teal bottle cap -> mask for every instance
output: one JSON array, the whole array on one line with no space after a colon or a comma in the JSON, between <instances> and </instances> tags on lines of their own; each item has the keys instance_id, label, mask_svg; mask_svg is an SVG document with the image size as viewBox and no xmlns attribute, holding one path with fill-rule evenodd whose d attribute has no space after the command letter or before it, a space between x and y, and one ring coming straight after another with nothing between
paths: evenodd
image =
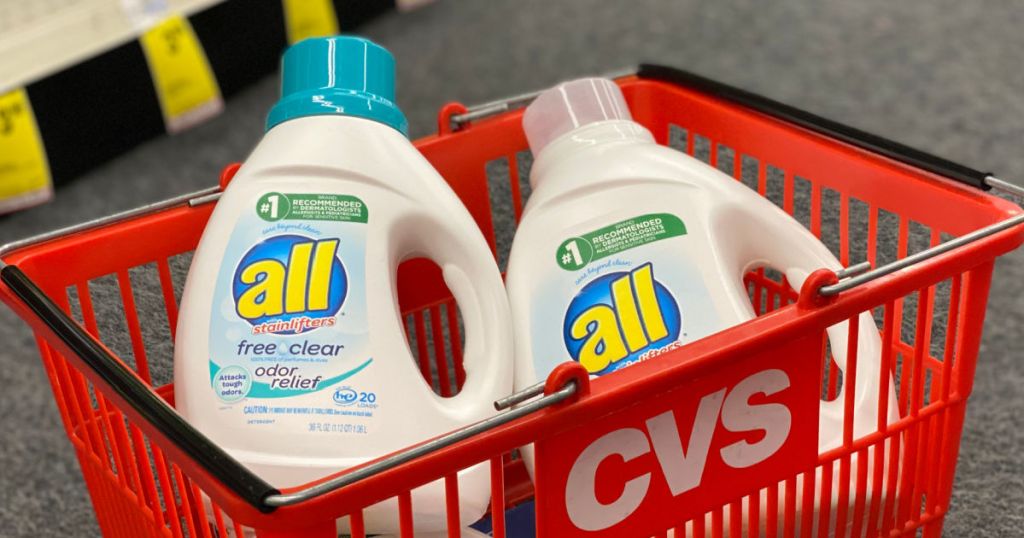
<instances>
[{"instance_id":1,"label":"teal bottle cap","mask_svg":"<svg viewBox=\"0 0 1024 538\"><path fill-rule=\"evenodd\" d=\"M390 52L369 40L351 36L304 39L287 49L282 58L282 96L269 113L266 126L267 130L287 120L307 116L336 114L360 117L380 122L392 127L408 137L408 121L395 103L395 61Z\"/></svg>"}]
</instances>

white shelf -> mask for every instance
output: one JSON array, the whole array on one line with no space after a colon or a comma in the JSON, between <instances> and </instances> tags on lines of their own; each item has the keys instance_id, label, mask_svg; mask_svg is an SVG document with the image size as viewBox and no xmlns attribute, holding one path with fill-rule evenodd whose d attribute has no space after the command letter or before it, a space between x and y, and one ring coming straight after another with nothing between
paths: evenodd
<instances>
[{"instance_id":1,"label":"white shelf","mask_svg":"<svg viewBox=\"0 0 1024 538\"><path fill-rule=\"evenodd\" d=\"M71 66L137 37L151 23L170 13L187 15L224 1L215 0L0 0L0 92L20 87Z\"/></svg>"}]
</instances>

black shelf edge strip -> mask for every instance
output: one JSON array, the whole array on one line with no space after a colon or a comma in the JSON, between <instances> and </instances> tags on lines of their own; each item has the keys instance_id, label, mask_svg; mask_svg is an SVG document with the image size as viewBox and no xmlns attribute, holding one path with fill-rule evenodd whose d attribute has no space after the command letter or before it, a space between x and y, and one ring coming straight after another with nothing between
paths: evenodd
<instances>
[{"instance_id":1,"label":"black shelf edge strip","mask_svg":"<svg viewBox=\"0 0 1024 538\"><path fill-rule=\"evenodd\" d=\"M25 86L45 149L54 185L60 186L149 140L166 133L163 116L143 51L136 38ZM223 96L228 98L278 69L280 56L287 46L284 12L281 0L226 0L187 16L205 52ZM394 8L394 0L333 0L340 31L347 32Z\"/></svg>"}]
</instances>

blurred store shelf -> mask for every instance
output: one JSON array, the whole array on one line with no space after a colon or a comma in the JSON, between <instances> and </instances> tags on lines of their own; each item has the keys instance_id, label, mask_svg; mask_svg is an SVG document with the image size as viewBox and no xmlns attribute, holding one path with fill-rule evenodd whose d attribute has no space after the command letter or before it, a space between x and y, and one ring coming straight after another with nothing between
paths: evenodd
<instances>
[{"instance_id":1,"label":"blurred store shelf","mask_svg":"<svg viewBox=\"0 0 1024 538\"><path fill-rule=\"evenodd\" d=\"M287 43L311 36L352 31L365 21L396 7L393 0L0 0L0 214L47 200L57 186L129 150L148 139L195 125L222 110L223 100L277 69L279 58Z\"/></svg>"},{"instance_id":2,"label":"blurred store shelf","mask_svg":"<svg viewBox=\"0 0 1024 538\"><path fill-rule=\"evenodd\" d=\"M30 0L0 0L0 78L0 84L6 87L21 86L54 73L135 38L147 26L168 13L192 14L219 3L224 0Z\"/></svg>"}]
</instances>

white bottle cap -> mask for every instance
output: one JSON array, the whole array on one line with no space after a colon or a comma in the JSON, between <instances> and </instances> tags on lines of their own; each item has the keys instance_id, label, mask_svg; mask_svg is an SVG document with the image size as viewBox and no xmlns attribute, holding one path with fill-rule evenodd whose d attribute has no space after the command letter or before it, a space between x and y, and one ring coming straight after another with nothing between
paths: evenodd
<instances>
[{"instance_id":1,"label":"white bottle cap","mask_svg":"<svg viewBox=\"0 0 1024 538\"><path fill-rule=\"evenodd\" d=\"M563 134L592 123L610 120L633 120L620 88L609 79L599 78L585 78L563 83L540 94L526 109L523 119L523 127L532 152L536 157L543 148Z\"/></svg>"}]
</instances>

